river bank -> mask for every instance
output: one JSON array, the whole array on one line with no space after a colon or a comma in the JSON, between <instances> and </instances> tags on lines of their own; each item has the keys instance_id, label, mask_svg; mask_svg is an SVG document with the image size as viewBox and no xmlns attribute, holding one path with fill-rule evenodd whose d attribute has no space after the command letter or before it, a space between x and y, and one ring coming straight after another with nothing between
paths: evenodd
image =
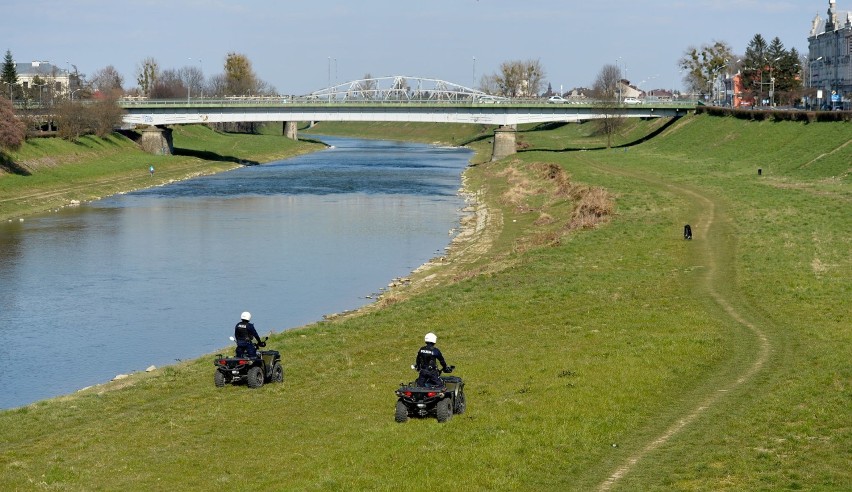
<instances>
[{"instance_id":1,"label":"river bank","mask_svg":"<svg viewBox=\"0 0 852 492\"><path fill-rule=\"evenodd\" d=\"M9 154L5 172L0 172L0 221L18 220L29 215L48 212L113 195L153 187L233 169L247 162L255 163L268 162L319 150L325 147L317 142L303 141L296 142L277 135L223 134L200 125L189 127L175 127L174 134L175 156L154 156L141 151L131 139L119 134L114 134L103 139L91 136L83 137L73 142L57 139L30 139L17 151ZM154 174L149 173L150 165L154 167Z\"/></svg>"}]
</instances>

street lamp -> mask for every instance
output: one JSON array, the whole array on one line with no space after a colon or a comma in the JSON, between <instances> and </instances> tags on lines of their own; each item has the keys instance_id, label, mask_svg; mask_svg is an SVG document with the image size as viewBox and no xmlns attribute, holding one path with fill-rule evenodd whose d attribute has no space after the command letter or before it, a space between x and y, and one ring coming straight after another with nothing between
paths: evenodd
<instances>
[{"instance_id":1,"label":"street lamp","mask_svg":"<svg viewBox=\"0 0 852 492\"><path fill-rule=\"evenodd\" d=\"M47 82L43 82L45 83L37 84L33 83L32 86L38 86L39 88L39 108L42 108L43 104L42 98L43 92L44 87L47 85Z\"/></svg>"},{"instance_id":2,"label":"street lamp","mask_svg":"<svg viewBox=\"0 0 852 492\"><path fill-rule=\"evenodd\" d=\"M622 97L621 96L622 91L621 86L621 80L622 76L620 70L619 62L621 61L621 57L617 57L616 64L618 80L616 81L618 92L618 103L620 106Z\"/></svg>"},{"instance_id":3,"label":"street lamp","mask_svg":"<svg viewBox=\"0 0 852 492\"><path fill-rule=\"evenodd\" d=\"M769 66L770 76L770 86L769 93L770 107L775 107L774 99L774 95L775 79L773 75L774 64L782 58L780 56L775 58Z\"/></svg>"}]
</instances>

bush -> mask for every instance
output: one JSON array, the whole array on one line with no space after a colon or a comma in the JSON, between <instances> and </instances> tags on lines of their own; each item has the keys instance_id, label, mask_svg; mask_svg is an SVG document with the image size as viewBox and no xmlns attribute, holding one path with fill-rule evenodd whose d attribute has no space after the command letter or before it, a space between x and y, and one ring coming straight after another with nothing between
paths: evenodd
<instances>
[{"instance_id":1,"label":"bush","mask_svg":"<svg viewBox=\"0 0 852 492\"><path fill-rule=\"evenodd\" d=\"M4 98L0 98L0 149L17 150L24 141L26 136L26 124L15 115L14 110L10 101Z\"/></svg>"},{"instance_id":2,"label":"bush","mask_svg":"<svg viewBox=\"0 0 852 492\"><path fill-rule=\"evenodd\" d=\"M87 134L94 134L102 138L113 132L115 128L121 125L123 111L118 105L115 99L109 98L86 103L67 101L60 104L56 110L56 118L58 133L60 137L73 140Z\"/></svg>"}]
</instances>

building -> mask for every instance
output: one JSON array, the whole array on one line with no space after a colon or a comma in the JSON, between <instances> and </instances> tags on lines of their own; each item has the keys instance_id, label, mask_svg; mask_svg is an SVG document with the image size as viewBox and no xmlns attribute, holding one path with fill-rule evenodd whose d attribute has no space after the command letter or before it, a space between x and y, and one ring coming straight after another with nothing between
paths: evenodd
<instances>
[{"instance_id":1,"label":"building","mask_svg":"<svg viewBox=\"0 0 852 492\"><path fill-rule=\"evenodd\" d=\"M16 71L18 78L18 84L25 90L29 90L37 85L44 84L51 88L53 93L65 95L69 93L71 83L76 84L74 75L69 72L69 70L60 68L46 61L33 61L29 63L16 63Z\"/></svg>"},{"instance_id":2,"label":"building","mask_svg":"<svg viewBox=\"0 0 852 492\"><path fill-rule=\"evenodd\" d=\"M820 105L834 108L848 106L852 93L852 12L838 12L836 8L836 0L829 0L829 8L825 20L818 15L814 18L809 38L809 80L805 82L812 88L817 90L817 96Z\"/></svg>"}]
</instances>

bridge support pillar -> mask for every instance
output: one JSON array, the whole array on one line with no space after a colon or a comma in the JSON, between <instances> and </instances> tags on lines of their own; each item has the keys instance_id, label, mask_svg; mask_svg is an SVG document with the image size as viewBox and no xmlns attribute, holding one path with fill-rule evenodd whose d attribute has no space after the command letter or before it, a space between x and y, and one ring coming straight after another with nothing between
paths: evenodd
<instances>
[{"instance_id":1,"label":"bridge support pillar","mask_svg":"<svg viewBox=\"0 0 852 492\"><path fill-rule=\"evenodd\" d=\"M294 140L298 140L297 127L297 122L286 121L283 125L283 135L287 138Z\"/></svg>"},{"instance_id":2,"label":"bridge support pillar","mask_svg":"<svg viewBox=\"0 0 852 492\"><path fill-rule=\"evenodd\" d=\"M173 147L172 130L169 128L152 126L144 129L143 128L139 144L143 151L156 155L169 155L173 154Z\"/></svg>"},{"instance_id":3,"label":"bridge support pillar","mask_svg":"<svg viewBox=\"0 0 852 492\"><path fill-rule=\"evenodd\" d=\"M506 125L495 129L493 142L492 155L492 161L495 161L516 153L516 125Z\"/></svg>"}]
</instances>

